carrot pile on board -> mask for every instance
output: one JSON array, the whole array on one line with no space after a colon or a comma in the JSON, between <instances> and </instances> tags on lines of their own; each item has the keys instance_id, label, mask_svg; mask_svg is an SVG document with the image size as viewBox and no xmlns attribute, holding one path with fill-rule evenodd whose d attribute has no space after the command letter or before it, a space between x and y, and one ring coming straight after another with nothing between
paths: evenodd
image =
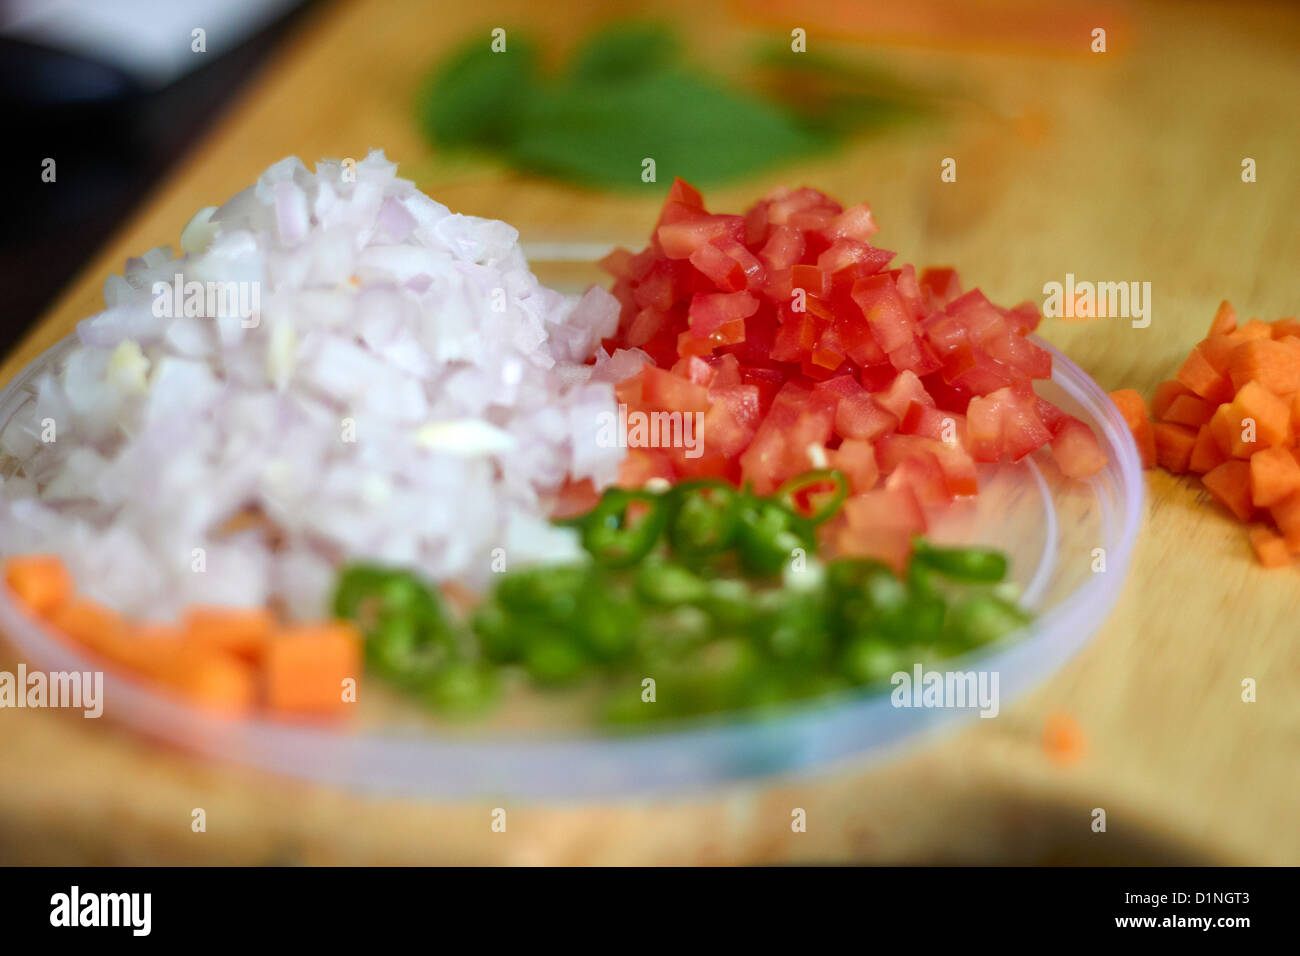
<instances>
[{"instance_id":1,"label":"carrot pile on board","mask_svg":"<svg viewBox=\"0 0 1300 956\"><path fill-rule=\"evenodd\" d=\"M87 648L109 666L161 684L188 701L231 716L240 716L260 707L284 714L329 717L345 710L345 680L356 680L360 672L360 638L352 624L340 620L282 626L267 608L191 608L176 625L131 621L104 605L76 594L73 580L60 559L50 554L10 558L4 564L4 581L28 613L60 636Z\"/></svg>"},{"instance_id":2,"label":"carrot pile on board","mask_svg":"<svg viewBox=\"0 0 1300 956\"><path fill-rule=\"evenodd\" d=\"M1171 473L1196 473L1210 494L1248 527L1249 540L1261 563L1268 567L1287 566L1300 551L1300 449L1295 446L1300 429L1300 319L1285 318L1269 323L1253 317L1240 325L1234 308L1225 300L1218 308L1206 337L1193 349L1172 380L1161 382L1148 408L1140 393L1128 388L1110 394L1124 416L1136 440L1145 467L1160 466Z\"/></svg>"}]
</instances>

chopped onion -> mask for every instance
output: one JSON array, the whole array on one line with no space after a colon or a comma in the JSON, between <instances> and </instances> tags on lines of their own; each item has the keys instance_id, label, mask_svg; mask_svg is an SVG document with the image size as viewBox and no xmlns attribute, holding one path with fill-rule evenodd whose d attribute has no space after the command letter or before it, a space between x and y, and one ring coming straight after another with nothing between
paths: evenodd
<instances>
[{"instance_id":1,"label":"chopped onion","mask_svg":"<svg viewBox=\"0 0 1300 956\"><path fill-rule=\"evenodd\" d=\"M179 259L166 247L150 250L104 284L105 310L78 324L78 343L58 368L38 378L34 395L0 431L0 546L6 553L54 551L64 558L84 592L131 615L173 618L189 603L252 605L274 600L296 618L324 614L335 573L343 561L365 559L409 567L429 577L482 587L491 573L494 549L505 548L512 566L536 560L578 558L581 552L573 532L548 523L548 503L568 478L612 482L624 452L598 440L599 424L614 412L613 384L648 361L640 350L597 351L618 324L618 303L600 288L572 298L542 286L528 268L514 228L503 222L456 214L404 181L380 151L357 163L322 160L312 173L294 157L277 163L223 205L201 209L183 230Z\"/></svg>"}]
</instances>

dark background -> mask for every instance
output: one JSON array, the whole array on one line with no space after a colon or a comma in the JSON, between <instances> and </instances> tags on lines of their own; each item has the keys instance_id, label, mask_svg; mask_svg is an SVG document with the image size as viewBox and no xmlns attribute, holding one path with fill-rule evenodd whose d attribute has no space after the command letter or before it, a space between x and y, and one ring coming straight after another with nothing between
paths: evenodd
<instances>
[{"instance_id":1,"label":"dark background","mask_svg":"<svg viewBox=\"0 0 1300 956\"><path fill-rule=\"evenodd\" d=\"M289 13L224 54L158 91L144 91L128 76L112 67L0 36L0 111L6 143L6 162L14 165L6 179L14 188L0 220L0 355L14 347L67 283L149 193L158 180L193 144L310 11L327 0L305 0ZM57 182L47 183L41 180L42 162L47 156L57 160Z\"/></svg>"}]
</instances>

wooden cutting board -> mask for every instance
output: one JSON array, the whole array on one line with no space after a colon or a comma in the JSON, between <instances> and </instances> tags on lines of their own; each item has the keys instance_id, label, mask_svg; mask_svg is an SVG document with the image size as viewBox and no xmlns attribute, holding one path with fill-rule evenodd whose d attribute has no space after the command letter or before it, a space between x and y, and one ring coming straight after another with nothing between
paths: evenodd
<instances>
[{"instance_id":1,"label":"wooden cutting board","mask_svg":"<svg viewBox=\"0 0 1300 956\"><path fill-rule=\"evenodd\" d=\"M1145 526L1120 605L1082 654L1028 697L883 763L657 803L510 809L506 834L491 832L489 807L372 799L202 762L158 749L113 727L45 711L0 711L0 862L759 862L813 860L914 861L1203 861L1300 864L1296 795L1300 790L1300 579L1295 568L1267 572L1252 562L1243 532L1190 482L1152 473ZM953 264L997 301L1041 300L1047 280L1150 281L1153 321L1141 330L1122 320L1044 324L1043 332L1108 389L1134 385L1148 394L1201 336L1220 298L1229 297L1243 314L1274 318L1300 310L1300 171L1293 159L1300 122L1300 17L1283 6L1166 4L1096 14L1111 41L1108 53L1090 54L1087 29L1065 57L1020 42L1018 52L916 48L870 52L882 66L945 91L943 115L711 194L710 205L733 210L778 182L814 184L850 203L869 198L883 229L879 240L907 261ZM611 198L521 176L486 161L435 155L416 133L411 97L431 61L473 31L531 31L568 46L610 7L363 1L325 7L107 246L0 369L2 382L99 307L103 277L151 245L173 243L195 209L222 201L284 155L355 157L382 146L420 186L456 210L511 220L528 242L642 240L664 186ZM797 23L747 20L743 8L681 5L694 51L727 64L758 35L785 37ZM1069 714L1087 738L1083 758L1066 766L1049 760L1040 741L1050 714ZM957 182L939 181L943 158L957 159ZM1259 181L1242 183L1242 158L1256 160ZM807 811L807 833L791 832L792 809ZM206 810L207 832L191 832L192 809ZM1257 702L1241 701L1242 679L1257 681ZM1107 810L1107 832L1090 829L1095 807ZM810 45L822 42L821 24L808 23Z\"/></svg>"}]
</instances>

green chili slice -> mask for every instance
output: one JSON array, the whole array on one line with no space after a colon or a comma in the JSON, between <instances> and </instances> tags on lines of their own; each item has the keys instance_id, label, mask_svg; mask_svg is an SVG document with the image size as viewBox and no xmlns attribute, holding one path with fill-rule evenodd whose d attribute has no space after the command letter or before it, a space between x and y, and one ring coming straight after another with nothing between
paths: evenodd
<instances>
[{"instance_id":1,"label":"green chili slice","mask_svg":"<svg viewBox=\"0 0 1300 956\"><path fill-rule=\"evenodd\" d=\"M979 583L996 583L1005 579L1008 569L1008 561L1004 554L996 550L984 548L949 548L935 547L922 540L916 540L913 560L946 577L956 580Z\"/></svg>"},{"instance_id":2,"label":"green chili slice","mask_svg":"<svg viewBox=\"0 0 1300 956\"><path fill-rule=\"evenodd\" d=\"M835 515L848 495L849 488L847 478L842 472L832 469L820 469L805 473L786 482L775 493L775 499L803 519L815 525L823 522Z\"/></svg>"},{"instance_id":3,"label":"green chili slice","mask_svg":"<svg viewBox=\"0 0 1300 956\"><path fill-rule=\"evenodd\" d=\"M709 556L728 549L734 541L739 520L741 494L732 486L721 480L705 479L683 483L675 487L669 497L667 521L667 535L670 546L676 554L688 558Z\"/></svg>"},{"instance_id":4,"label":"green chili slice","mask_svg":"<svg viewBox=\"0 0 1300 956\"><path fill-rule=\"evenodd\" d=\"M778 575L798 547L812 553L815 548L815 537L811 524L775 500L748 498L741 502L736 547L742 567L749 573L760 576Z\"/></svg>"},{"instance_id":5,"label":"green chili slice","mask_svg":"<svg viewBox=\"0 0 1300 956\"><path fill-rule=\"evenodd\" d=\"M626 568L637 563L652 551L662 535L667 517L667 509L663 496L647 491L612 488L606 491L597 506L590 512L581 527L583 547L600 563L611 568Z\"/></svg>"}]
</instances>

